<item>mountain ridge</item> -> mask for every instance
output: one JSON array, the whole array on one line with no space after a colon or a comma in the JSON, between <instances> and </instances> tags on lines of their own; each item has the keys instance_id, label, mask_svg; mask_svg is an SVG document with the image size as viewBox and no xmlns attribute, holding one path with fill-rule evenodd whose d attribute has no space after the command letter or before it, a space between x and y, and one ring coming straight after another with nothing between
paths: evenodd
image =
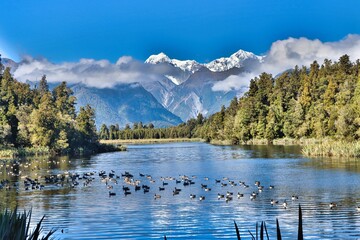
<instances>
[{"instance_id":1,"label":"mountain ridge","mask_svg":"<svg viewBox=\"0 0 360 240\"><path fill-rule=\"evenodd\" d=\"M155 64L168 63L185 71L189 71L189 72L193 73L204 67L208 68L210 71L217 72L226 71L231 69L235 67L240 68L244 66L246 61L251 60L257 61L261 63L263 62L265 56L258 56L251 52L245 51L241 49L227 57L221 57L213 60L208 63L200 63L194 60L184 60L172 59L164 53L162 52L150 56L146 59L144 63L149 64Z\"/></svg>"}]
</instances>

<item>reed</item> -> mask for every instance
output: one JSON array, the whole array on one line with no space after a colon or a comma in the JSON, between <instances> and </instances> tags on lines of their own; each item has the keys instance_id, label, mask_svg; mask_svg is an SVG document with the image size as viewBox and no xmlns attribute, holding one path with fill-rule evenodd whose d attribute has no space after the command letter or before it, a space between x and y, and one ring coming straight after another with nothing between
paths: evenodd
<instances>
[{"instance_id":1,"label":"reed","mask_svg":"<svg viewBox=\"0 0 360 240\"><path fill-rule=\"evenodd\" d=\"M360 141L347 142L342 140L338 141L326 139L320 142L311 144L304 145L302 149L302 153L306 156L311 157L339 157L356 158L360 157Z\"/></svg>"},{"instance_id":2,"label":"reed","mask_svg":"<svg viewBox=\"0 0 360 240\"><path fill-rule=\"evenodd\" d=\"M30 231L31 211L27 212L19 213L18 212L16 207L14 211L10 211L6 210L0 213L0 239L24 240L36 240L40 239L45 240L51 239L51 237L55 232L57 230L51 230L46 234L43 233L42 223L45 216L38 222L36 228L31 233Z\"/></svg>"},{"instance_id":3,"label":"reed","mask_svg":"<svg viewBox=\"0 0 360 240\"><path fill-rule=\"evenodd\" d=\"M50 155L50 149L47 147L27 147L23 148L11 148L1 149L0 152L0 158L13 158L20 157L37 156L41 156Z\"/></svg>"},{"instance_id":4,"label":"reed","mask_svg":"<svg viewBox=\"0 0 360 240\"><path fill-rule=\"evenodd\" d=\"M265 221L262 221L260 227L260 233L258 223L256 223L256 230L255 237L252 233L249 229L248 231L251 237L251 239L256 240L264 240L266 235L266 239L268 240L270 239L268 233ZM303 231L302 214L302 210L300 204L299 205L298 224L298 235L297 239L299 240L303 240ZM278 219L276 219L276 226L277 240L281 240L282 239L281 234L280 227ZM241 240L240 232L237 224L234 220L235 231L236 229L236 235L238 240ZM164 235L164 240L167 240L166 235Z\"/></svg>"}]
</instances>

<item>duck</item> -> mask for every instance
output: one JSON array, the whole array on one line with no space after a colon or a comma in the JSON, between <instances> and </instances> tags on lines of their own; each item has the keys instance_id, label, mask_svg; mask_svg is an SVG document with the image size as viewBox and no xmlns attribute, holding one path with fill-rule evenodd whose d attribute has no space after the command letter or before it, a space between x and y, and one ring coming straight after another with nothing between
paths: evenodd
<instances>
[{"instance_id":1,"label":"duck","mask_svg":"<svg viewBox=\"0 0 360 240\"><path fill-rule=\"evenodd\" d=\"M272 184L271 186L270 184L269 189L274 189L275 188Z\"/></svg>"},{"instance_id":2,"label":"duck","mask_svg":"<svg viewBox=\"0 0 360 240\"><path fill-rule=\"evenodd\" d=\"M357 206L357 211L360 212L360 206Z\"/></svg>"},{"instance_id":3,"label":"duck","mask_svg":"<svg viewBox=\"0 0 360 240\"><path fill-rule=\"evenodd\" d=\"M224 198L226 196L223 194L218 193L218 199Z\"/></svg>"},{"instance_id":4,"label":"duck","mask_svg":"<svg viewBox=\"0 0 360 240\"><path fill-rule=\"evenodd\" d=\"M228 202L234 199L233 198L232 196L231 196L226 196L226 202Z\"/></svg>"},{"instance_id":5,"label":"duck","mask_svg":"<svg viewBox=\"0 0 360 240\"><path fill-rule=\"evenodd\" d=\"M329 205L330 209L332 209L338 206L337 205L335 202L331 202Z\"/></svg>"},{"instance_id":6,"label":"duck","mask_svg":"<svg viewBox=\"0 0 360 240\"><path fill-rule=\"evenodd\" d=\"M283 208L286 209L287 209L288 204L285 199L283 203Z\"/></svg>"},{"instance_id":7,"label":"duck","mask_svg":"<svg viewBox=\"0 0 360 240\"><path fill-rule=\"evenodd\" d=\"M190 199L195 199L196 197L196 195L194 194L190 194Z\"/></svg>"},{"instance_id":8,"label":"duck","mask_svg":"<svg viewBox=\"0 0 360 240\"><path fill-rule=\"evenodd\" d=\"M199 199L201 201L205 200L205 196L200 196Z\"/></svg>"},{"instance_id":9,"label":"duck","mask_svg":"<svg viewBox=\"0 0 360 240\"><path fill-rule=\"evenodd\" d=\"M114 192L109 191L109 196L115 196L117 194Z\"/></svg>"},{"instance_id":10,"label":"duck","mask_svg":"<svg viewBox=\"0 0 360 240\"><path fill-rule=\"evenodd\" d=\"M239 198L240 198L244 196L245 195L239 192L237 194L238 199Z\"/></svg>"},{"instance_id":11,"label":"duck","mask_svg":"<svg viewBox=\"0 0 360 240\"><path fill-rule=\"evenodd\" d=\"M154 199L160 199L161 197L161 195L157 194L155 194L154 197Z\"/></svg>"},{"instance_id":12,"label":"duck","mask_svg":"<svg viewBox=\"0 0 360 240\"><path fill-rule=\"evenodd\" d=\"M250 195L250 200L255 200L256 198L256 193L255 195L253 194Z\"/></svg>"},{"instance_id":13,"label":"duck","mask_svg":"<svg viewBox=\"0 0 360 240\"><path fill-rule=\"evenodd\" d=\"M278 201L276 200L271 199L271 205L279 204L278 203Z\"/></svg>"},{"instance_id":14,"label":"duck","mask_svg":"<svg viewBox=\"0 0 360 240\"><path fill-rule=\"evenodd\" d=\"M293 201L298 200L298 196L294 195L293 194L291 198Z\"/></svg>"}]
</instances>

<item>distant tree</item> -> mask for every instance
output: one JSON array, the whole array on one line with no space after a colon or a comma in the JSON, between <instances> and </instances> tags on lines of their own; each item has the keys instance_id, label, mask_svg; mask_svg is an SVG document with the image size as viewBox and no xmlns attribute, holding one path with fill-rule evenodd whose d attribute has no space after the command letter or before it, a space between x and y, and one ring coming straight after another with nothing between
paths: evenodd
<instances>
[{"instance_id":1,"label":"distant tree","mask_svg":"<svg viewBox=\"0 0 360 240\"><path fill-rule=\"evenodd\" d=\"M196 124L199 125L203 124L204 120L204 115L203 117L202 113L198 113L196 120Z\"/></svg>"},{"instance_id":2,"label":"distant tree","mask_svg":"<svg viewBox=\"0 0 360 240\"><path fill-rule=\"evenodd\" d=\"M104 124L103 123L100 129L99 135L100 139L108 140L110 135L109 132L109 131L108 127Z\"/></svg>"},{"instance_id":3,"label":"distant tree","mask_svg":"<svg viewBox=\"0 0 360 240\"><path fill-rule=\"evenodd\" d=\"M346 54L342 56L341 56L339 60L339 63L341 71L346 74L351 74L352 62L351 64L350 57Z\"/></svg>"}]
</instances>

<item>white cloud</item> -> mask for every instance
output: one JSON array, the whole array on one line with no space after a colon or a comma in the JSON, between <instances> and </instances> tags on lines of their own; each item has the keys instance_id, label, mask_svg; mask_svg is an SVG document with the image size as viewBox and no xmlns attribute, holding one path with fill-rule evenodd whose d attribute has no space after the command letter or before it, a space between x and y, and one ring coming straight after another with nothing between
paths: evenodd
<instances>
[{"instance_id":1,"label":"white cloud","mask_svg":"<svg viewBox=\"0 0 360 240\"><path fill-rule=\"evenodd\" d=\"M289 38L285 40L280 40L273 43L259 70L261 72L268 72L273 74L277 74L287 69L292 68L296 65L301 66L309 66L315 59L321 65L326 58L335 61L337 61L342 55L347 54L354 60L360 58L360 35L348 35L342 40L334 42L322 42L318 39L312 40L305 38Z\"/></svg>"},{"instance_id":2,"label":"white cloud","mask_svg":"<svg viewBox=\"0 0 360 240\"><path fill-rule=\"evenodd\" d=\"M249 83L249 79L250 79L256 76L251 73L244 73L240 75L232 75L226 78L225 80L215 83L213 87L212 88L213 91L224 91L237 90L235 91L241 90L248 87Z\"/></svg>"},{"instance_id":3,"label":"white cloud","mask_svg":"<svg viewBox=\"0 0 360 240\"><path fill-rule=\"evenodd\" d=\"M215 84L213 88L214 91L227 91L232 89L236 90L242 88L245 84L249 84L251 78L259 75L263 72L271 73L274 76L284 71L292 68L296 66L305 66L309 67L311 63L315 60L321 65L326 58L333 61L337 61L342 55L347 54L350 56L353 61L360 58L360 35L350 34L340 41L332 42L323 42L317 39L313 40L305 38L289 38L285 40L280 40L273 43L262 64L261 64L249 74L242 74L238 76L229 78Z\"/></svg>"},{"instance_id":4,"label":"white cloud","mask_svg":"<svg viewBox=\"0 0 360 240\"><path fill-rule=\"evenodd\" d=\"M117 84L122 83L129 83L154 80L156 77L156 71L148 67L142 63L134 60L130 57L121 57L115 65L106 60L82 59L78 62L67 62L56 64L50 62L46 59L35 59L31 57L25 57L13 74L15 78L21 81L25 81L27 80L34 81L38 80L45 74L49 82L58 82L65 81L69 83L75 83L80 82L89 86L101 88L108 87L112 87Z\"/></svg>"}]
</instances>

